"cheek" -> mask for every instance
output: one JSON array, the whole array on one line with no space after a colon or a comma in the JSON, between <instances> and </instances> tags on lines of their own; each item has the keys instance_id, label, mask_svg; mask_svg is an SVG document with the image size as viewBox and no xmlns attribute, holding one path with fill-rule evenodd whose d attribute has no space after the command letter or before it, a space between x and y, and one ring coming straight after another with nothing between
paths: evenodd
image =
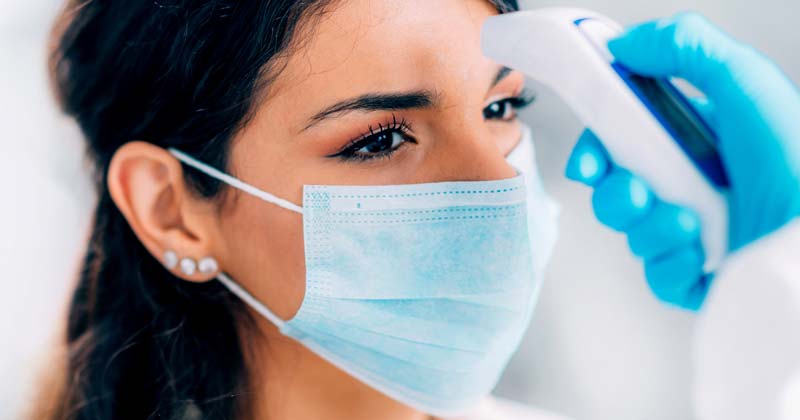
<instances>
[{"instance_id":1,"label":"cheek","mask_svg":"<svg viewBox=\"0 0 800 420\"><path fill-rule=\"evenodd\" d=\"M521 123L517 120L512 122L496 123L492 124L490 130L500 152L506 157L519 143L521 136Z\"/></svg>"},{"instance_id":2,"label":"cheek","mask_svg":"<svg viewBox=\"0 0 800 420\"><path fill-rule=\"evenodd\" d=\"M226 260L222 269L282 319L291 319L301 305L305 291L305 272L302 219L301 215L275 206L252 197L240 194L232 209L225 214L222 225L227 251Z\"/></svg>"}]
</instances>

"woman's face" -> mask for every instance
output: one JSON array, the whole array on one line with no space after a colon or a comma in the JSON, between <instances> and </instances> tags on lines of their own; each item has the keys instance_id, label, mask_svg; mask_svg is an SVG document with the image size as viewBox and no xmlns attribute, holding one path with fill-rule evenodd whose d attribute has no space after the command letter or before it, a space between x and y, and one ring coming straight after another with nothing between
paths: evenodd
<instances>
[{"instance_id":1,"label":"woman's face","mask_svg":"<svg viewBox=\"0 0 800 420\"><path fill-rule=\"evenodd\" d=\"M257 110L256 116L232 143L229 167L233 175L279 197L301 204L303 184L380 185L464 180L493 180L516 176L504 159L520 138L520 128L513 108L520 105L524 80L521 74L509 71L481 55L479 36L483 20L498 12L487 0L350 0L336 3L294 38L301 41L294 45ZM304 295L305 278L302 216L242 193L229 194L218 221L219 241L214 248L223 269L283 319L290 319L299 308Z\"/></svg>"}]
</instances>

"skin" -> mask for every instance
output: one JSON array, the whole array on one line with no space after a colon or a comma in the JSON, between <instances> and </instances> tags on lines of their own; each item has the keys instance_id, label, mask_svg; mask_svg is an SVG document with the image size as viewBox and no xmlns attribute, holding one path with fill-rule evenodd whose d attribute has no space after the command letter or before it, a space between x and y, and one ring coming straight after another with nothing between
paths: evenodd
<instances>
[{"instance_id":1,"label":"skin","mask_svg":"<svg viewBox=\"0 0 800 420\"><path fill-rule=\"evenodd\" d=\"M351 0L336 2L324 16L301 28L278 76L258 105L255 116L232 142L229 173L274 195L301 205L303 184L372 185L404 184L464 180L493 180L514 177L516 172L504 159L520 139L520 128L512 109L503 119L484 119L484 110L493 103L519 94L525 81L520 73L510 72L492 87L501 67L480 54L479 31L484 19L498 12L485 0ZM119 149L112 160L108 180L112 197L145 247L159 260L169 248L182 257L214 256L223 270L284 320L291 319L302 303L305 287L302 216L229 188L221 202L201 199L187 187L178 161L163 149L142 141L131 141ZM278 332L274 326L254 313L259 333L242 329L253 394L246 399L251 405L242 409L257 418L425 419L426 415L401 404L364 385ZM332 156L372 128L403 120L410 124L413 142L404 143L390 156L360 162ZM430 106L412 109L339 112L309 126L313 117L333 104L369 93L398 93L427 90L436 98ZM174 274L190 282L212 281L213 275L186 275L175 269Z\"/></svg>"}]
</instances>

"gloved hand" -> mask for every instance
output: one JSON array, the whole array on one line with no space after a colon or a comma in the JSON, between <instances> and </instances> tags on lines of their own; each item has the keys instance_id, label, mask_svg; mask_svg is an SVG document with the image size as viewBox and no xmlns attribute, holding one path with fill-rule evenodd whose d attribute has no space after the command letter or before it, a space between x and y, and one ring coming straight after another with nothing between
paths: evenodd
<instances>
[{"instance_id":1,"label":"gloved hand","mask_svg":"<svg viewBox=\"0 0 800 420\"><path fill-rule=\"evenodd\" d=\"M800 92L775 65L752 49L737 42L696 14L682 14L673 18L646 23L632 28L608 45L615 58L636 73L659 78L674 76L684 78L705 93L707 99L696 103L697 109L718 135L721 158L730 180L729 205L730 212L729 249L734 251L779 228L800 214ZM698 218L692 211L665 202L654 196L644 181L614 164L601 144L590 132L585 132L573 150L566 169L567 177L594 187L593 208L600 222L627 234L632 252L643 258L647 280L652 290L661 300L689 309L697 309L702 305L712 276L703 272L704 255L700 243Z\"/></svg>"}]
</instances>

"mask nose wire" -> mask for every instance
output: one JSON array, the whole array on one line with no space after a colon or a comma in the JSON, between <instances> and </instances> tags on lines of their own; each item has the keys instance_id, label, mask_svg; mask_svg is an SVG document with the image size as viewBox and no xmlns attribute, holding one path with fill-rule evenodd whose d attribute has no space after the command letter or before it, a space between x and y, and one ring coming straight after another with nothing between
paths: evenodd
<instances>
[{"instance_id":1,"label":"mask nose wire","mask_svg":"<svg viewBox=\"0 0 800 420\"><path fill-rule=\"evenodd\" d=\"M169 147L167 150L174 156L183 163L235 188L268 202L297 213L303 214L303 208L287 200L275 196L225 173L190 156L177 149Z\"/></svg>"}]
</instances>

